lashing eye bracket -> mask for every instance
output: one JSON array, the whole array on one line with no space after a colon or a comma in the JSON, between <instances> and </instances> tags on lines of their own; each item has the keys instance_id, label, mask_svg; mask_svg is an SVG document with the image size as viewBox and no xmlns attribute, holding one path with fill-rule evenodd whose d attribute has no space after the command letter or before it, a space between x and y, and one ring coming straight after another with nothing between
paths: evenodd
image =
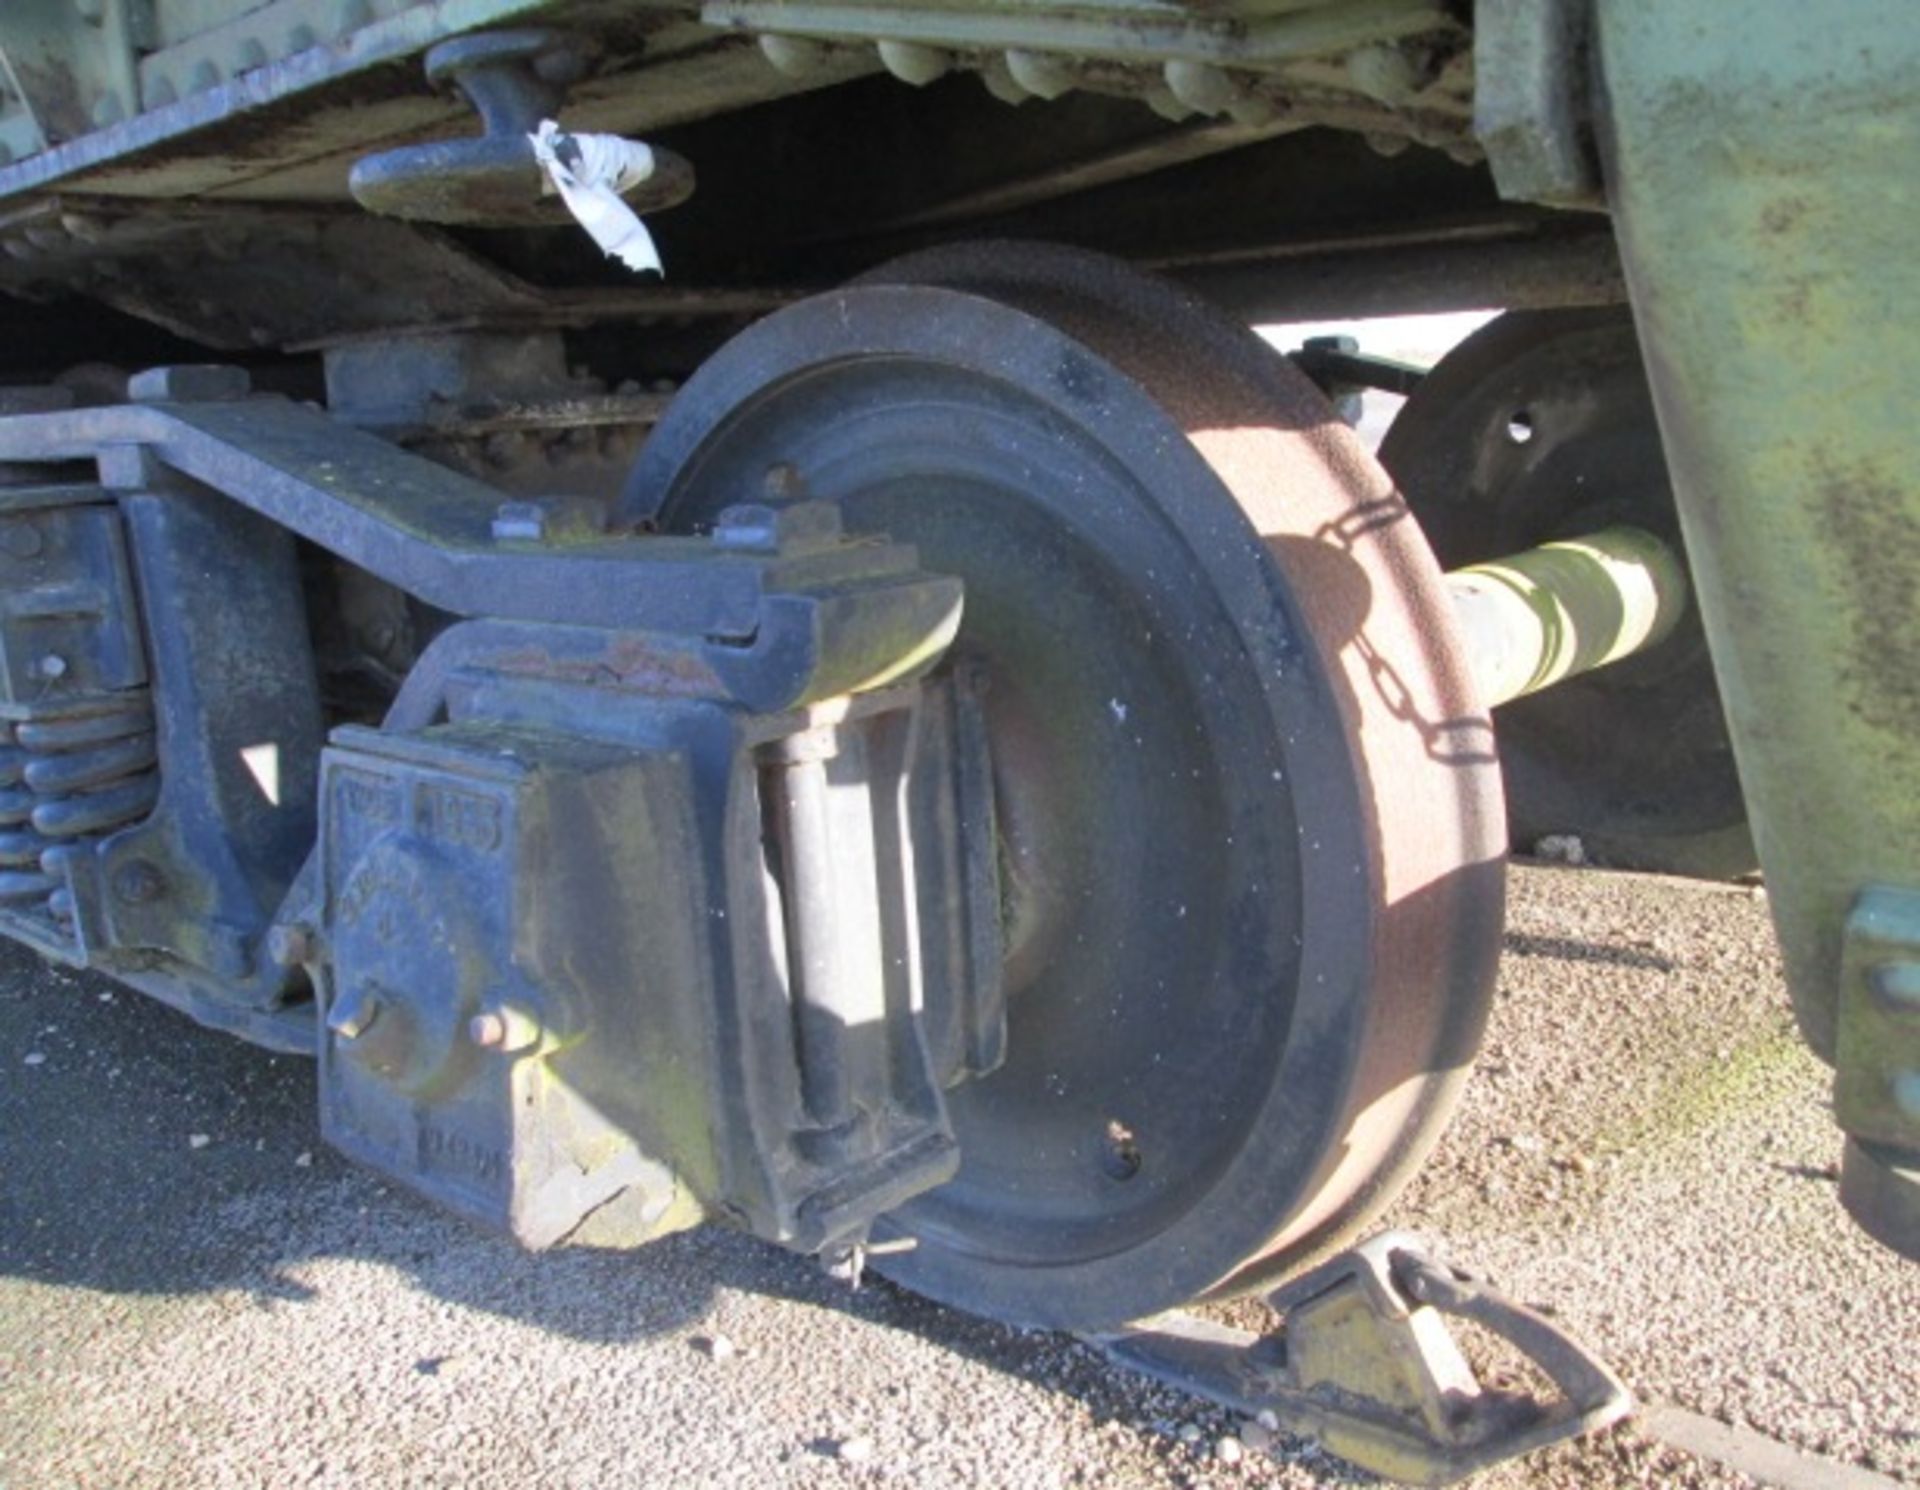
<instances>
[{"instance_id":1,"label":"lashing eye bracket","mask_svg":"<svg viewBox=\"0 0 1920 1490\"><path fill-rule=\"evenodd\" d=\"M1550 1320L1507 1298L1470 1273L1436 1262L1420 1238L1388 1231L1284 1285L1269 1300L1281 1317L1279 1329L1261 1336L1178 1312L1159 1316L1122 1332L1084 1337L1116 1362L1251 1416L1270 1415L1280 1428L1311 1438L1363 1469L1400 1482L1448 1486L1497 1463L1609 1425L1632 1410L1632 1397L1612 1371ZM1479 1380L1446 1327L1448 1316L1469 1322L1504 1342L1554 1385L1558 1396L1544 1401L1522 1392L1490 1388Z\"/></svg>"}]
</instances>

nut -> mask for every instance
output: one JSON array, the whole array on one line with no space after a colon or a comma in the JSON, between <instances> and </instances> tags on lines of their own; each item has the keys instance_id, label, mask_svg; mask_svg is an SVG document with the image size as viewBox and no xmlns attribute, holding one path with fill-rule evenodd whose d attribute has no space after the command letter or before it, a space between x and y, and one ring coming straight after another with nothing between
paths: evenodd
<instances>
[{"instance_id":1,"label":"nut","mask_svg":"<svg viewBox=\"0 0 1920 1490\"><path fill-rule=\"evenodd\" d=\"M151 368L135 374L128 382L128 398L138 403L193 402L223 402L245 398L253 390L249 374L243 368L218 364L193 364Z\"/></svg>"},{"instance_id":2,"label":"nut","mask_svg":"<svg viewBox=\"0 0 1920 1490\"><path fill-rule=\"evenodd\" d=\"M497 541L519 541L540 542L545 538L547 513L540 503L529 501L509 501L501 504L492 522L492 536Z\"/></svg>"},{"instance_id":3,"label":"nut","mask_svg":"<svg viewBox=\"0 0 1920 1490\"><path fill-rule=\"evenodd\" d=\"M312 928L302 923L283 923L274 925L269 929L267 942L269 958L283 968L314 961L318 944Z\"/></svg>"}]
</instances>

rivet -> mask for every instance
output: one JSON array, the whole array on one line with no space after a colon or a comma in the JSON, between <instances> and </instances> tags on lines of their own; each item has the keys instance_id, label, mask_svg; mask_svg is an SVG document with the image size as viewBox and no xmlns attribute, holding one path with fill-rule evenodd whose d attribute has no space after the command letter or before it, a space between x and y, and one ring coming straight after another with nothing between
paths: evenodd
<instances>
[{"instance_id":1,"label":"rivet","mask_svg":"<svg viewBox=\"0 0 1920 1490\"><path fill-rule=\"evenodd\" d=\"M803 38L768 33L759 38L759 48L768 62L783 75L797 79L806 77L820 71L827 61L827 49L823 44Z\"/></svg>"},{"instance_id":2,"label":"rivet","mask_svg":"<svg viewBox=\"0 0 1920 1490\"><path fill-rule=\"evenodd\" d=\"M1008 69L1005 57L995 52L979 62L979 74L989 94L1002 103L1017 106L1034 96L1016 80Z\"/></svg>"},{"instance_id":3,"label":"rivet","mask_svg":"<svg viewBox=\"0 0 1920 1490\"><path fill-rule=\"evenodd\" d=\"M1013 79L1030 94L1049 100L1062 96L1076 86L1077 76L1073 67L1061 58L1020 49L1011 49L1005 55L1006 65Z\"/></svg>"},{"instance_id":4,"label":"rivet","mask_svg":"<svg viewBox=\"0 0 1920 1490\"><path fill-rule=\"evenodd\" d=\"M1387 44L1375 44L1356 49L1346 59L1346 72L1353 86L1363 94L1389 106L1405 103L1419 89L1420 72L1400 47Z\"/></svg>"},{"instance_id":5,"label":"rivet","mask_svg":"<svg viewBox=\"0 0 1920 1490\"><path fill-rule=\"evenodd\" d=\"M1892 1083L1892 1092L1896 1106L1909 1118L1920 1119L1920 1071L1906 1070L1895 1074Z\"/></svg>"},{"instance_id":6,"label":"rivet","mask_svg":"<svg viewBox=\"0 0 1920 1490\"><path fill-rule=\"evenodd\" d=\"M1223 69L1212 64L1188 59L1172 59L1165 64L1163 74L1169 90L1175 98L1195 111L1209 115L1223 113L1234 100L1239 90Z\"/></svg>"},{"instance_id":7,"label":"rivet","mask_svg":"<svg viewBox=\"0 0 1920 1490\"><path fill-rule=\"evenodd\" d=\"M343 0L334 13L333 39L339 40L372 23L374 16L369 0Z\"/></svg>"},{"instance_id":8,"label":"rivet","mask_svg":"<svg viewBox=\"0 0 1920 1490\"><path fill-rule=\"evenodd\" d=\"M1183 122L1191 118L1195 112L1191 107L1180 101L1164 83L1154 83L1145 87L1141 95L1143 100L1156 115L1173 123Z\"/></svg>"},{"instance_id":9,"label":"rivet","mask_svg":"<svg viewBox=\"0 0 1920 1490\"><path fill-rule=\"evenodd\" d=\"M1878 965L1869 973L1869 985L1876 999L1892 1013L1907 1015L1920 1015L1920 962L1898 961Z\"/></svg>"},{"instance_id":10,"label":"rivet","mask_svg":"<svg viewBox=\"0 0 1920 1490\"><path fill-rule=\"evenodd\" d=\"M948 73L953 65L953 56L945 50L919 43L895 40L882 40L876 45L881 62L893 76L912 86L924 87Z\"/></svg>"},{"instance_id":11,"label":"rivet","mask_svg":"<svg viewBox=\"0 0 1920 1490\"><path fill-rule=\"evenodd\" d=\"M30 519L22 519L7 526L2 541L7 552L17 558L29 560L42 552L44 543L41 533Z\"/></svg>"}]
</instances>

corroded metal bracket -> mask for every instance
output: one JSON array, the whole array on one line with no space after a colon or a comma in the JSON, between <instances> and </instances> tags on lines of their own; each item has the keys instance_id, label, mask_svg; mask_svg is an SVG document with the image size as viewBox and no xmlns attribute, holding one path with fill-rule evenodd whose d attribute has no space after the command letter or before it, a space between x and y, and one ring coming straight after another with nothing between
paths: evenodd
<instances>
[{"instance_id":1,"label":"corroded metal bracket","mask_svg":"<svg viewBox=\"0 0 1920 1490\"><path fill-rule=\"evenodd\" d=\"M1630 1412L1632 1397L1608 1368L1548 1319L1506 1298L1470 1274L1432 1260L1417 1237L1388 1231L1287 1284L1269 1298L1283 1320L1278 1332L1261 1336L1180 1314L1159 1317L1127 1332L1088 1338L1117 1362L1251 1416L1270 1413L1282 1429L1320 1440L1330 1451L1371 1472L1412 1484L1444 1486L1505 1460L1608 1425ZM1507 1343L1553 1383L1560 1395L1551 1403L1481 1384L1447 1330L1445 1315L1465 1320Z\"/></svg>"},{"instance_id":2,"label":"corroded metal bracket","mask_svg":"<svg viewBox=\"0 0 1920 1490\"><path fill-rule=\"evenodd\" d=\"M568 87L587 73L593 48L589 41L545 28L520 28L467 35L443 42L426 53L425 66L429 81L444 88L456 86L481 117L482 135L399 146L360 159L351 172L350 189L362 206L377 214L432 223L500 227L545 225L569 220L568 208L549 190L528 139L545 119L558 119ZM693 192L692 165L672 151L656 149L653 174L636 190L635 209L653 212L681 203Z\"/></svg>"},{"instance_id":3,"label":"corroded metal bracket","mask_svg":"<svg viewBox=\"0 0 1920 1490\"><path fill-rule=\"evenodd\" d=\"M1842 1164L1841 1197L1848 1210L1865 1230L1891 1247L1911 1253L1920 1245L1920 891L1874 886L1862 892L1848 919L1842 947L1841 984L1836 1033L1835 1117L1849 1137Z\"/></svg>"},{"instance_id":4,"label":"corroded metal bracket","mask_svg":"<svg viewBox=\"0 0 1920 1490\"><path fill-rule=\"evenodd\" d=\"M171 368L140 375L130 405L20 415L0 422L0 461L35 463L97 459L106 487L121 493L158 489L211 489L451 614L669 634L693 648L741 704L772 712L902 680L935 663L960 624L959 582L921 572L911 547L841 534L835 511L806 505L775 514L748 502L717 525L710 538L648 537L535 523L527 538L501 521L503 493L281 398L245 398L245 375L219 368Z\"/></svg>"},{"instance_id":5,"label":"corroded metal bracket","mask_svg":"<svg viewBox=\"0 0 1920 1490\"><path fill-rule=\"evenodd\" d=\"M1475 8L1474 49L1475 70L1474 129L1503 197L1557 207L1602 210L1605 205L1599 161L1591 125L1591 0L1480 0Z\"/></svg>"}]
</instances>

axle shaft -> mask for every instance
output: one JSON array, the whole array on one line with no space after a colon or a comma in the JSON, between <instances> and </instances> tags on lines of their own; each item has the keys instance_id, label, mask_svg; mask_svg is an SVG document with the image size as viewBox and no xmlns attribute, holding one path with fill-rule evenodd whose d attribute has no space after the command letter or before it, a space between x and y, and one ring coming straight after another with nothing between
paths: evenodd
<instances>
[{"instance_id":1,"label":"axle shaft","mask_svg":"<svg viewBox=\"0 0 1920 1490\"><path fill-rule=\"evenodd\" d=\"M1641 528L1620 525L1578 538L1554 541L1510 556L1450 572L1447 580L1483 703L1491 708L1650 648L1669 636L1687 608L1689 593L1684 562L1670 544Z\"/></svg>"}]
</instances>

